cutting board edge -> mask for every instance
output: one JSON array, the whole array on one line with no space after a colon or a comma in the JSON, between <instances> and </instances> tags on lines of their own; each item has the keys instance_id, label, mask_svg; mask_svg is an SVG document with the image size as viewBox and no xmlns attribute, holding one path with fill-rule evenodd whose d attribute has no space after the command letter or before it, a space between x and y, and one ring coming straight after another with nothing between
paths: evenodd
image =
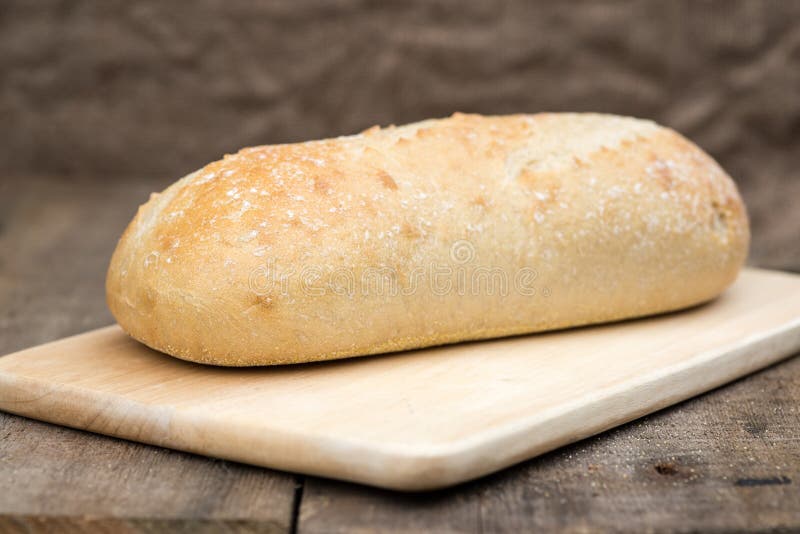
<instances>
[{"instance_id":1,"label":"cutting board edge","mask_svg":"<svg viewBox=\"0 0 800 534\"><path fill-rule=\"evenodd\" d=\"M220 421L193 410L179 411L116 397L111 401L91 391L72 386L48 384L38 380L10 375L0 370L0 389L8 394L0 398L0 409L23 416L119 438L262 466L363 483L400 491L434 490L475 479L567 444L591 436L710 390L795 354L800 347L800 322L800 317L775 329L733 345L705 352L672 368L667 368L600 392L582 397L569 404L537 414L509 426L478 434L446 445L436 444L396 447L318 438L313 440L314 450L299 462L292 452L303 446L308 453L308 435L287 433L266 427L239 424L232 420ZM243 454L222 437L235 431L249 441L251 454ZM47 399L57 388L59 401L73 408L56 415ZM636 404L636 400L644 397L651 400L658 394L656 402ZM500 457L494 454L500 447L513 451ZM108 422L118 422L121 418L126 422L123 426L108 427ZM199 433L205 446L192 445ZM149 413L136 418L137 408L142 408ZM153 427L152 410L160 411ZM650 395L640 395L644 388Z\"/></svg>"},{"instance_id":2,"label":"cutting board edge","mask_svg":"<svg viewBox=\"0 0 800 534\"><path fill-rule=\"evenodd\" d=\"M508 460L483 469L483 473L456 481L456 483L480 477L563 446L592 436L702 394L786 359L800 355L800 316L793 321L751 340L701 354L688 361L642 377L634 383L626 382L609 389L601 395L589 395L536 416L529 421L517 422L510 428L496 430L496 437L487 439L485 434L478 434L461 442L461 446L473 455L482 447L488 455L499 446L513 447L515 442L529 445ZM651 394L669 387L686 379L684 387L665 394L654 403L631 410L642 389L649 390ZM565 423L575 430L570 434L556 438L546 438L549 427ZM598 419L610 413L617 413L618 417L587 426L586 409L591 409ZM468 444L481 437L482 444ZM692 382L692 377L705 377ZM486 462L486 455L479 461Z\"/></svg>"}]
</instances>

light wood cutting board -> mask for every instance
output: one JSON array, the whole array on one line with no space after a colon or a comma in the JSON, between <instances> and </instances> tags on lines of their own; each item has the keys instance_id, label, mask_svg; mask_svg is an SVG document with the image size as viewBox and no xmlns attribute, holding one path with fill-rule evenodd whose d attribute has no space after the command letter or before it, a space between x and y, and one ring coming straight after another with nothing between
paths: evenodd
<instances>
[{"instance_id":1,"label":"light wood cutting board","mask_svg":"<svg viewBox=\"0 0 800 534\"><path fill-rule=\"evenodd\" d=\"M594 327L335 362L276 368L213 368L177 360L143 347L114 326L0 357L0 409L33 418L161 446L260 465L405 490L434 489L478 477L641 416L710 389L800 351L800 276L749 269L730 290L712 304L665 316Z\"/></svg>"}]
</instances>

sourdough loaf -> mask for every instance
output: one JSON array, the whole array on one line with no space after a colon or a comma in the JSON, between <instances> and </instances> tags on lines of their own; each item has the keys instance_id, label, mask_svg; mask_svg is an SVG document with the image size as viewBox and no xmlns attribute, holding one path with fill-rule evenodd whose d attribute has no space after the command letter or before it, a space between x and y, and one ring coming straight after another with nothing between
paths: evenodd
<instances>
[{"instance_id":1,"label":"sourdough loaf","mask_svg":"<svg viewBox=\"0 0 800 534\"><path fill-rule=\"evenodd\" d=\"M188 175L142 205L114 251L107 277L107 304L123 329L139 341L176 357L209 364L240 366L305 362L357 356L624 319L680 309L713 299L732 283L746 257L749 235L746 212L734 183L711 157L676 132L647 121L608 115L547 113L490 117L463 114L396 127L374 127L358 135L302 143L246 148Z\"/></svg>"}]
</instances>

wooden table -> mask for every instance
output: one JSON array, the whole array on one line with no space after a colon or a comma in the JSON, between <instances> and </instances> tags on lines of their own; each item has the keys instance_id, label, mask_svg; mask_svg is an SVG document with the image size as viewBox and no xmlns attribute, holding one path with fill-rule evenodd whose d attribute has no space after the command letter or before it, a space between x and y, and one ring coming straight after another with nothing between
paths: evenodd
<instances>
[{"instance_id":1,"label":"wooden table","mask_svg":"<svg viewBox=\"0 0 800 534\"><path fill-rule=\"evenodd\" d=\"M472 483L434 493L407 495L210 459L68 429L0 413L0 531L83 529L198 532L224 529L235 532L464 531L586 530L611 529L678 531L721 529L800 530L800 358L794 358L733 384L632 423ZM0 355L113 322L104 305L103 284L106 263L123 228L150 191L161 189L166 183L143 180L112 181L37 177L16 178L0 178Z\"/></svg>"}]
</instances>

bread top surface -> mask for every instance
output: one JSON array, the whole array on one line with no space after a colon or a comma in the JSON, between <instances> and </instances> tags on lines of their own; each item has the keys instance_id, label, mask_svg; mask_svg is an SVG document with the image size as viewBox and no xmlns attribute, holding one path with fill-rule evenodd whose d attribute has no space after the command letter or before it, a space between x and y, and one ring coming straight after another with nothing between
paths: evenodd
<instances>
[{"instance_id":1,"label":"bread top surface","mask_svg":"<svg viewBox=\"0 0 800 534\"><path fill-rule=\"evenodd\" d=\"M151 346L185 358L216 363L248 363L247 352L286 351L286 338L253 331L260 329L294 330L293 345L314 347L313 321L334 321L337 311L360 309L356 303L310 297L298 272L310 268L322 278L341 269L358 276L366 269L388 265L401 276L430 260L447 260L455 240L467 241L484 264L514 268L533 264L541 274L560 277L549 284L563 288L564 305L574 305L588 275L592 285L615 284L614 276L652 278L660 269L652 265L661 254L664 273L682 269L682 262L705 262L696 272L721 272L714 286L729 285L746 256L749 234L744 207L733 182L709 156L677 133L648 121L600 114L545 113L491 117L464 114L397 127L372 128L358 135L301 143L246 148L188 175L142 206L123 236L112 260L107 285L109 306L125 329ZM260 291L258 278L266 266L272 272L293 273L279 290ZM609 253L631 256L631 262L649 262L643 272L614 273ZM203 341L210 334L187 331L176 337L169 330L181 330L181 319L193 329L220 328L220 339L252 339L247 343ZM550 302L553 325L566 325L561 307ZM278 363L277 356L255 356L255 363ZM306 339L297 329L296 322L310 321ZM308 356L287 355L284 361L306 361ZM387 305L390 314L394 304L378 299L372 305ZM362 345L349 352L371 352ZM372 309L363 298L362 309Z\"/></svg>"}]
</instances>

